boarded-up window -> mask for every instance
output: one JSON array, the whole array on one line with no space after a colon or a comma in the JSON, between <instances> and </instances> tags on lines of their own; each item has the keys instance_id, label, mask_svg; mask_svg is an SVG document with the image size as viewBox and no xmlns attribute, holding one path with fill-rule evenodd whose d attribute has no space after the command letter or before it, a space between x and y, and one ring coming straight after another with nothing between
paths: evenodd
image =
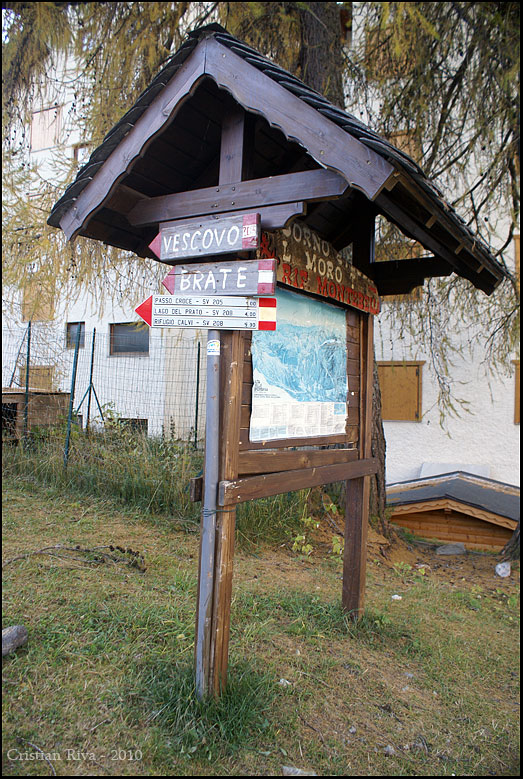
<instances>
[{"instance_id":1,"label":"boarded-up window","mask_svg":"<svg viewBox=\"0 0 523 779\"><path fill-rule=\"evenodd\" d=\"M66 324L66 348L76 348L76 343L78 331L78 328L80 328L79 348L84 348L85 344L85 322L71 322Z\"/></svg>"},{"instance_id":2,"label":"boarded-up window","mask_svg":"<svg viewBox=\"0 0 523 779\"><path fill-rule=\"evenodd\" d=\"M382 79L403 77L408 75L414 67L415 59L411 51L404 46L400 46L394 41L393 27L389 25L384 27L377 27L367 30L365 39L366 55L365 60L368 79Z\"/></svg>"},{"instance_id":3,"label":"boarded-up window","mask_svg":"<svg viewBox=\"0 0 523 779\"><path fill-rule=\"evenodd\" d=\"M54 366L36 366L31 365L29 369L29 387L32 389L36 389L49 391L53 391ZM25 387L26 381L26 368L24 365L20 370L19 383L21 387Z\"/></svg>"},{"instance_id":4,"label":"boarded-up window","mask_svg":"<svg viewBox=\"0 0 523 779\"><path fill-rule=\"evenodd\" d=\"M419 140L412 131L397 131L389 134L388 139L392 145L409 156L415 161L419 163L421 161L422 153Z\"/></svg>"},{"instance_id":5,"label":"boarded-up window","mask_svg":"<svg viewBox=\"0 0 523 779\"><path fill-rule=\"evenodd\" d=\"M33 112L31 127L31 151L34 152L54 147L58 144L60 137L62 106L54 106L49 108Z\"/></svg>"},{"instance_id":6,"label":"boarded-up window","mask_svg":"<svg viewBox=\"0 0 523 779\"><path fill-rule=\"evenodd\" d=\"M520 361L518 360L513 361L515 368L515 411L514 420L515 424L520 424Z\"/></svg>"},{"instance_id":7,"label":"boarded-up window","mask_svg":"<svg viewBox=\"0 0 523 779\"><path fill-rule=\"evenodd\" d=\"M422 412L421 408L422 390L421 374L423 362L378 362L378 371L380 384L382 404L382 420L399 421L420 421Z\"/></svg>"},{"instance_id":8,"label":"boarded-up window","mask_svg":"<svg viewBox=\"0 0 523 779\"><path fill-rule=\"evenodd\" d=\"M39 321L51 321L54 317L54 294L50 291L43 288L34 281L29 281L23 289L22 306L22 320L27 322L30 321L34 322Z\"/></svg>"},{"instance_id":9,"label":"boarded-up window","mask_svg":"<svg viewBox=\"0 0 523 779\"><path fill-rule=\"evenodd\" d=\"M149 350L149 328L139 323L116 323L110 325L110 352L112 355L119 354L133 354L144 353L148 354Z\"/></svg>"}]
</instances>

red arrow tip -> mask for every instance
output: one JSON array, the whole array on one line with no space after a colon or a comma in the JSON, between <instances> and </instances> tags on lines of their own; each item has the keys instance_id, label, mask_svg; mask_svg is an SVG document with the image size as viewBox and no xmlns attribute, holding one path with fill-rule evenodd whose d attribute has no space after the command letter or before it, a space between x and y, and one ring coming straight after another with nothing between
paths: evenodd
<instances>
[{"instance_id":1,"label":"red arrow tip","mask_svg":"<svg viewBox=\"0 0 523 779\"><path fill-rule=\"evenodd\" d=\"M175 288L175 277L174 273L175 269L173 268L165 278L162 282L163 286L172 294L174 294Z\"/></svg>"},{"instance_id":2,"label":"red arrow tip","mask_svg":"<svg viewBox=\"0 0 523 779\"><path fill-rule=\"evenodd\" d=\"M135 310L135 311L150 327L152 320L152 295L147 300L140 304Z\"/></svg>"},{"instance_id":3,"label":"red arrow tip","mask_svg":"<svg viewBox=\"0 0 523 779\"><path fill-rule=\"evenodd\" d=\"M149 245L149 247L158 258L162 257L161 256L161 233L158 233L158 234Z\"/></svg>"}]
</instances>

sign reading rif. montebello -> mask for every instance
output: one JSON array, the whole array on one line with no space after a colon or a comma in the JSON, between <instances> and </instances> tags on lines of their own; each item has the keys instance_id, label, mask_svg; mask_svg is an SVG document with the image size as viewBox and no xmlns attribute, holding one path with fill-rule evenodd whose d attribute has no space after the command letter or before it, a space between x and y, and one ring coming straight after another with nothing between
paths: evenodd
<instances>
[{"instance_id":1,"label":"sign reading rif. montebello","mask_svg":"<svg viewBox=\"0 0 523 779\"><path fill-rule=\"evenodd\" d=\"M149 246L161 261L187 259L256 249L259 245L260 231L260 214L254 213L236 216L220 217L207 217L179 222L173 222L162 225L159 233Z\"/></svg>"},{"instance_id":2,"label":"sign reading rif. montebello","mask_svg":"<svg viewBox=\"0 0 523 779\"><path fill-rule=\"evenodd\" d=\"M352 265L326 241L302 222L296 220L289 227L269 233L263 231L258 252L259 257L274 257L278 258L277 273L277 281L290 287L317 295L335 301L371 314L377 314L380 310L380 299L374 283Z\"/></svg>"}]
</instances>

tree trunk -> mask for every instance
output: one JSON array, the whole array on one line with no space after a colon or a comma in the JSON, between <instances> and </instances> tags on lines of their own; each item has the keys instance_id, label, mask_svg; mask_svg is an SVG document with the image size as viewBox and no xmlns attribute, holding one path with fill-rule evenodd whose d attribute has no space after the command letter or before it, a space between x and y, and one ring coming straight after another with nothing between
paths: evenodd
<instances>
[{"instance_id":1,"label":"tree trunk","mask_svg":"<svg viewBox=\"0 0 523 779\"><path fill-rule=\"evenodd\" d=\"M517 526L511 538L504 547L502 551L502 555L504 559L509 560L520 560L520 520L518 519Z\"/></svg>"},{"instance_id":2,"label":"tree trunk","mask_svg":"<svg viewBox=\"0 0 523 779\"><path fill-rule=\"evenodd\" d=\"M382 420L381 401L381 394L376 361L374 361L372 420L372 456L378 459L378 470L371 482L371 493L370 516L379 518L381 530L385 537L390 538L392 534L391 529L385 518L386 495L385 482L386 450L386 444Z\"/></svg>"},{"instance_id":3,"label":"tree trunk","mask_svg":"<svg viewBox=\"0 0 523 779\"><path fill-rule=\"evenodd\" d=\"M300 8L301 30L301 43L299 59L299 75L309 86L322 94L333 103L345 109L343 85L343 60L341 34L340 7L336 2L307 2ZM381 531L387 537L391 537L392 531L385 518L385 456L386 446L381 414L381 396L376 362L374 368L372 439L372 455L378 459L378 473L371 479L371 493L370 516L379 517Z\"/></svg>"},{"instance_id":4,"label":"tree trunk","mask_svg":"<svg viewBox=\"0 0 523 779\"><path fill-rule=\"evenodd\" d=\"M301 21L301 42L299 58L299 75L306 84L323 95L334 104L344 108L343 71L343 63L341 37L340 6L335 2L311 2L298 4Z\"/></svg>"}]
</instances>

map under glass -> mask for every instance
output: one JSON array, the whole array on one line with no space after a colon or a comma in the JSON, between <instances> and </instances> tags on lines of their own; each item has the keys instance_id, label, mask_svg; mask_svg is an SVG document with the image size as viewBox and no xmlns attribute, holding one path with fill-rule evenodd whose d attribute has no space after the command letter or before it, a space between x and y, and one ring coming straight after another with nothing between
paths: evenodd
<instances>
[{"instance_id":1,"label":"map under glass","mask_svg":"<svg viewBox=\"0 0 523 779\"><path fill-rule=\"evenodd\" d=\"M277 329L273 331L255 331L252 336L253 385L250 437L251 442L270 440L336 435L344 433L346 426L348 381L347 377L346 316L343 309L285 290L277 289Z\"/></svg>"}]
</instances>

